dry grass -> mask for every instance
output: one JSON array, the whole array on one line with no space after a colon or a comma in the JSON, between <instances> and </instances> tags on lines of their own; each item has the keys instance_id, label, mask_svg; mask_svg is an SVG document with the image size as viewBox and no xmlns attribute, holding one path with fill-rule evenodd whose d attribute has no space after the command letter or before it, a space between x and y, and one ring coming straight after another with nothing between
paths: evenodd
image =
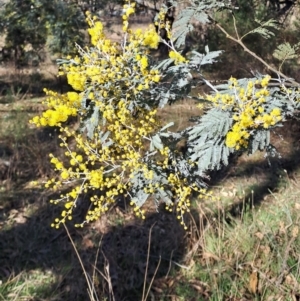
<instances>
[{"instance_id":1,"label":"dry grass","mask_svg":"<svg viewBox=\"0 0 300 301\"><path fill-rule=\"evenodd\" d=\"M223 198L218 204L194 202L191 217L187 216L189 230L184 232L173 215L162 210L158 214L150 203L147 207L149 211L145 222L134 218L125 201L119 202L108 214L92 225L80 230L68 225L70 235L79 254L94 295L94 300L143 300L149 288L148 300L297 300L299 296L299 237L297 233L299 225L299 189L297 184L300 180L298 142L299 125L294 122L289 124L290 133L283 141L277 134L274 143L281 147L282 159L272 159L271 168L260 154L251 157L241 156L231 166L214 176L213 190ZM0 300L85 300L89 298L88 287L81 267L65 230L52 230L49 225L58 212L56 207L48 205L48 201L52 196L39 185L33 185L31 180L41 180L52 172L47 159L48 152L59 154L60 150L55 132L30 129L27 122L31 115L42 109L40 98L1 106L2 121L0 142L2 151L0 159L10 162L9 171L4 171L0 185L0 277ZM164 121L175 120L174 130L179 130L186 126L191 115L197 114L193 102L183 101L160 112Z\"/></svg>"},{"instance_id":2,"label":"dry grass","mask_svg":"<svg viewBox=\"0 0 300 301\"><path fill-rule=\"evenodd\" d=\"M79 300L88 299L87 286L82 271L65 231L52 230L49 225L57 213L56 208L48 205L48 201L52 196L39 185L31 182L37 180L41 182L52 173L48 160L49 152L59 155L60 150L58 146L57 133L49 129L37 130L29 127L28 120L42 109L41 98L1 105L1 131L0 136L1 160L5 163L1 166L0 201L0 278L2 282L0 286L0 300ZM141 300L145 277L150 282L154 274L159 278L169 272L173 261L180 261L184 251L185 233L173 215L165 213L159 214L153 210L149 212L146 222L136 219L129 210L127 202L120 202L112 209L108 218L104 217L91 226L79 231L70 226L69 230L89 276L94 273L93 282L100 300L104 300L104 296L115 296L116 300L127 296L128 300ZM149 229L152 228L149 253L148 252ZM147 255L150 260L145 274ZM160 259L161 262L156 272L157 264ZM145 285L145 295L149 286ZM98 253L96 265L95 258Z\"/></svg>"},{"instance_id":3,"label":"dry grass","mask_svg":"<svg viewBox=\"0 0 300 301\"><path fill-rule=\"evenodd\" d=\"M0 300L6 301L21 300L28 301L93 300L164 301L229 300L233 301L262 300L300 300L299 234L299 184L300 179L299 158L299 124L295 121L289 123L285 129L273 135L273 142L280 150L282 158L271 158L269 163L260 152L250 157L244 155L238 158L228 167L212 176L212 190L222 198L218 203L206 203L194 202L190 215L186 217L189 227L187 232L183 230L173 214L164 211L156 212L152 203L147 204L148 213L145 221L135 218L126 201L119 201L109 213L93 224L79 230L68 224L68 233L63 229L54 231L49 225L58 213L58 209L47 202L53 195L38 184L53 173L47 157L50 152L57 155L61 152L56 131L49 129L39 130L28 127L28 120L43 109L40 98L32 98L29 92L24 96L25 90L8 88L0 102ZM202 113L191 101L184 100L159 112L164 122L175 121L174 130L180 130L191 124L188 118ZM118 39L119 26L111 23L112 38ZM18 82L31 79L21 74L16 74ZM37 91L44 86L49 87L46 82L40 82ZM79 212L77 218L82 218L84 212ZM73 246L78 251L79 261ZM10 82L15 83L13 76Z\"/></svg>"}]
</instances>

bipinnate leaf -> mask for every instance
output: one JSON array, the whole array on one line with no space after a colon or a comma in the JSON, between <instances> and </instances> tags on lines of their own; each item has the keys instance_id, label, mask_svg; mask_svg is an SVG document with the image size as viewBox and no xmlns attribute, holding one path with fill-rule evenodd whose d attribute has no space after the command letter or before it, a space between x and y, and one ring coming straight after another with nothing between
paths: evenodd
<instances>
[{"instance_id":1,"label":"bipinnate leaf","mask_svg":"<svg viewBox=\"0 0 300 301\"><path fill-rule=\"evenodd\" d=\"M215 51L209 52L205 54L202 54L196 51L192 51L192 56L189 64L192 66L200 66L208 64L212 64L212 63L216 62L216 58L221 55L223 51Z\"/></svg>"},{"instance_id":2,"label":"bipinnate leaf","mask_svg":"<svg viewBox=\"0 0 300 301\"><path fill-rule=\"evenodd\" d=\"M149 196L149 194L144 192L144 191L145 190L141 189L137 191L134 198L131 200L134 202L137 207L141 207L145 203Z\"/></svg>"},{"instance_id":3,"label":"bipinnate leaf","mask_svg":"<svg viewBox=\"0 0 300 301\"><path fill-rule=\"evenodd\" d=\"M260 26L254 29L247 34L256 33L257 33L261 35L263 38L267 39L275 35L273 31L269 30L272 28L273 29L278 29L279 25L278 26L278 21L271 19L265 22L260 21L256 19L255 21L260 24Z\"/></svg>"},{"instance_id":4,"label":"bipinnate leaf","mask_svg":"<svg viewBox=\"0 0 300 301\"><path fill-rule=\"evenodd\" d=\"M229 8L231 4L229 1L224 1L213 0L207 1L208 0L203 1L191 0L189 6L181 10L178 15L176 20L173 24L173 28L174 32L172 38L175 42L175 46L178 47L184 45L185 41L186 35L194 29L193 22L195 21L204 25L210 23L211 20L209 16L209 12L211 12L215 9L222 9Z\"/></svg>"},{"instance_id":5,"label":"bipinnate leaf","mask_svg":"<svg viewBox=\"0 0 300 301\"><path fill-rule=\"evenodd\" d=\"M232 151L225 144L225 137L231 127L232 121L229 112L219 110L214 108L210 110L200 119L200 123L188 130L188 149L191 154L190 159L195 162L197 162L199 171L204 172L215 168L219 169L222 164L227 165L229 156Z\"/></svg>"},{"instance_id":6,"label":"bipinnate leaf","mask_svg":"<svg viewBox=\"0 0 300 301\"><path fill-rule=\"evenodd\" d=\"M274 50L273 56L277 59L281 61L285 61L285 60L297 58L298 56L296 52L298 49L297 45L296 45L292 47L290 44L291 43L284 43L280 45L279 45L275 51Z\"/></svg>"},{"instance_id":7,"label":"bipinnate leaf","mask_svg":"<svg viewBox=\"0 0 300 301\"><path fill-rule=\"evenodd\" d=\"M270 143L270 131L268 130L260 130L256 132L251 140L249 149L249 153L252 154L258 150L260 150L261 151L266 149Z\"/></svg>"}]
</instances>

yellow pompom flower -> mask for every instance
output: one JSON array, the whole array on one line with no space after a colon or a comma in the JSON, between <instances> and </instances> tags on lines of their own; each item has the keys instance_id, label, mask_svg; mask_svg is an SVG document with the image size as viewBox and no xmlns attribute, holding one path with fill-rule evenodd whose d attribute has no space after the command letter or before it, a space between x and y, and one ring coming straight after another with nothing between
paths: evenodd
<instances>
[{"instance_id":1,"label":"yellow pompom flower","mask_svg":"<svg viewBox=\"0 0 300 301\"><path fill-rule=\"evenodd\" d=\"M172 51L169 52L169 57L174 60L175 65L179 65L178 64L186 62L186 59L179 53L172 50Z\"/></svg>"}]
</instances>

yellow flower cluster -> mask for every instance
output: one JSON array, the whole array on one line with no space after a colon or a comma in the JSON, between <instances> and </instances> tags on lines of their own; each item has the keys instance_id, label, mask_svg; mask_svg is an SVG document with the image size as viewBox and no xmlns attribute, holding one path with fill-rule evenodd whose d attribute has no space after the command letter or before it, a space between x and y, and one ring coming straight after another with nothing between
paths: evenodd
<instances>
[{"instance_id":1,"label":"yellow flower cluster","mask_svg":"<svg viewBox=\"0 0 300 301\"><path fill-rule=\"evenodd\" d=\"M88 24L92 27L88 29L88 32L91 38L91 44L95 46L97 45L98 41L103 39L104 38L103 27L102 23L98 21L93 23L92 21L88 20ZM90 16L89 13L86 15Z\"/></svg>"},{"instance_id":2,"label":"yellow flower cluster","mask_svg":"<svg viewBox=\"0 0 300 301\"><path fill-rule=\"evenodd\" d=\"M159 33L161 29L165 29L166 30L168 39L170 40L172 35L171 30L171 25L169 21L168 20L166 21L167 8L166 7L162 7L160 11L157 15L155 21L155 25L158 29L158 31Z\"/></svg>"},{"instance_id":3,"label":"yellow flower cluster","mask_svg":"<svg viewBox=\"0 0 300 301\"><path fill-rule=\"evenodd\" d=\"M191 204L190 199L195 199L196 194L200 200L205 200L214 201L219 199L211 192L207 192L206 189L200 188L194 183L190 185L188 184L187 179L183 178L183 180L177 173L171 173L168 177L168 182L175 197L174 202L166 205L166 210L172 212L175 205L176 208L177 219L181 220L181 223L186 231L187 227L184 221L184 215L186 212L190 212L190 208Z\"/></svg>"},{"instance_id":4,"label":"yellow flower cluster","mask_svg":"<svg viewBox=\"0 0 300 301\"><path fill-rule=\"evenodd\" d=\"M111 96L121 97L123 93L123 89L124 83L127 89L137 93L142 90L147 89L154 83L158 82L160 78L159 70L149 70L147 52L144 47L156 48L159 41L159 37L152 25L143 32L138 30L130 34L129 41L124 47L105 38L103 31L99 32L102 27L99 21L94 21L88 15L88 21L91 27L89 30L91 37L91 43L96 47L97 51L93 50L89 52L85 52L81 58L75 58L72 65L64 65L61 71L67 74L69 84L77 91L84 91L87 83L91 86L100 85L103 89L98 89L97 93L91 94L92 101L94 97L101 98L105 98ZM110 84L108 89L107 83Z\"/></svg>"},{"instance_id":5,"label":"yellow flower cluster","mask_svg":"<svg viewBox=\"0 0 300 301\"><path fill-rule=\"evenodd\" d=\"M40 115L35 117L30 121L38 126L58 126L60 130L61 147L65 149L65 156L62 160L50 154L50 160L58 176L47 181L46 186L57 191L63 190L67 192L61 194L59 198L50 202L56 204L63 203L64 207L60 217L55 219L52 226L58 228L60 224L72 219L73 211L79 205L81 198L88 197L91 204L83 223L77 224L79 226L97 219L111 207L119 196L129 196L136 215L145 218L145 213L142 209L132 193L137 172L143 175L146 184L141 188L145 193L159 195L165 189L171 189L175 196L174 204L177 208L178 216L184 225L183 214L189 211L190 199L193 193L204 194L194 185L190 186L185 179L181 179L177 174L169 174L169 165L170 149L166 146L152 152L150 161L145 160L150 156L149 145L151 140L161 127L155 106L151 107L145 100L150 90L161 80L161 74L157 69L151 68L148 56L149 48L157 48L160 38L152 25L144 31L139 30L132 31L128 29L128 18L134 11L134 4L128 1L125 6L123 19L124 41L120 44L111 41L105 37L102 23L96 18L88 14L87 19L89 26L90 40L92 47L80 48L80 55L73 57L68 57L68 63L62 65L59 73L67 76L68 83L76 90L62 95L49 91L45 91L48 97L45 103L49 109ZM77 116L79 121L83 121L87 116L91 116L89 121L95 126L88 136L83 132L68 128L64 123L71 116ZM164 182L157 182L157 177L149 162L158 166L164 178ZM185 62L178 52L170 53L176 63ZM94 116L93 112L97 112L99 117Z\"/></svg>"},{"instance_id":6,"label":"yellow flower cluster","mask_svg":"<svg viewBox=\"0 0 300 301\"><path fill-rule=\"evenodd\" d=\"M61 127L62 135L61 133L62 144L67 150L65 154L69 161L64 163L57 158L51 155L51 162L60 175L60 180L50 179L45 186L54 188L56 190L71 183L77 184L70 192L61 195L59 200L51 201L56 204L63 201L65 206L60 219L56 219L52 226L58 228L60 223L64 223L68 219L72 219L72 213L81 194L93 191L95 192L90 198L92 205L87 214L85 222L90 222L98 219L100 215L108 210L110 205L115 202L115 198L119 195L123 195L131 189L131 183L127 180L132 177L136 170L143 169L149 178L153 177L153 172L149 171L143 161L143 155L147 150L147 145L145 141L149 140L152 133L157 130L158 122L156 115L156 110L146 111L141 109L140 114L140 118L135 118L127 108L125 100L120 100L115 107L102 105L98 107L107 121L107 133L111 133L104 142L100 133L103 129L99 124L91 140L87 140L85 136L70 130L66 127ZM72 152L68 141L68 137L73 137L76 143L71 147L77 150ZM138 216L144 217L143 212L138 206L134 210ZM114 142L111 144L105 144L110 141ZM82 224L76 226L82 226Z\"/></svg>"},{"instance_id":7,"label":"yellow flower cluster","mask_svg":"<svg viewBox=\"0 0 300 301\"><path fill-rule=\"evenodd\" d=\"M121 44L114 43L105 37L102 24L99 20L87 13L87 21L90 27L88 31L91 38L92 48L81 49L80 56L68 57L69 62L61 66L59 74L65 74L69 83L75 91L60 95L51 91L45 91L48 97L45 103L49 109L40 115L35 117L30 121L38 126L60 126L62 145L66 150L64 161L51 155L51 162L59 175L59 179L50 179L45 185L58 191L66 185L71 188L69 192L62 194L59 199L51 201L55 204L63 202L65 206L60 218L56 218L52 226L58 228L60 224L70 219L81 195L88 193L93 193L90 198L91 206L86 216L85 222L93 221L106 211L119 195L125 195L130 192L132 184L130 180L137 170L143 170L146 178L152 180L154 171L149 170L143 158L149 147L149 142L160 126L155 109L151 109L139 101L143 99L142 94L159 82L161 76L158 70L150 68L150 63L147 56L148 48L156 48L159 42L159 37L152 25L144 31L138 30L131 32L127 25L129 15L134 12L134 4L127 3L124 7L123 28L125 32L125 42ZM98 108L100 119L92 121L97 123L90 139L84 134L70 129L63 123L71 116L77 116L80 120L85 117L88 112L89 108L84 106L84 99L89 99L90 107ZM162 166L167 164L168 148L160 149ZM144 212L139 206L133 209L138 216L144 217Z\"/></svg>"},{"instance_id":8,"label":"yellow flower cluster","mask_svg":"<svg viewBox=\"0 0 300 301\"><path fill-rule=\"evenodd\" d=\"M128 29L129 24L128 19L128 18L130 15L135 13L135 3L130 3L130 1L125 1L128 2L128 3L123 6L124 10L123 19L123 30L125 33Z\"/></svg>"},{"instance_id":9,"label":"yellow flower cluster","mask_svg":"<svg viewBox=\"0 0 300 301\"><path fill-rule=\"evenodd\" d=\"M31 121L39 126L43 126L48 125L53 126L66 121L69 116L73 116L77 114L80 108L84 93L87 86L93 87L97 86L97 91L91 91L88 96L91 101L95 101L101 102L108 97L112 97L119 98L123 96L126 100L132 93L124 94L124 86L129 91L136 95L142 91L150 89L153 84L157 83L160 79L160 75L158 70L149 70L148 65L147 51L144 47L156 48L159 42L159 37L152 25L143 33L140 29L130 35L129 41L123 50L117 43L113 43L104 36L102 23L95 18L91 18L89 13L87 21L90 26L88 30L91 37L91 44L97 48L84 52L81 57L77 56L61 67L60 74L66 74L68 82L77 92L70 92L65 95L58 95L56 92L46 91L48 97L45 103L51 109L43 113L42 117L36 117ZM132 8L134 4L128 4L127 9ZM110 83L109 88L107 83Z\"/></svg>"},{"instance_id":10,"label":"yellow flower cluster","mask_svg":"<svg viewBox=\"0 0 300 301\"><path fill-rule=\"evenodd\" d=\"M177 174L175 174L171 173L168 178L168 181L172 188L173 192L173 193L176 197L174 204L176 204L177 218L181 220L181 224L184 225L184 228L187 229L186 224L185 226L183 216L185 212L190 212L189 206L190 207L191 206L190 202L190 198L193 191L197 190L197 187L190 186L186 185L186 179L181 180ZM172 211L172 209L170 206L166 206L166 209Z\"/></svg>"},{"instance_id":11,"label":"yellow flower cluster","mask_svg":"<svg viewBox=\"0 0 300 301\"><path fill-rule=\"evenodd\" d=\"M159 33L163 28L166 31L168 40L172 39L171 25L169 21L166 21L167 8L165 7L163 8L162 8L158 15L157 14L155 24L157 27ZM175 65L181 64L187 62L187 60L178 52L176 50L173 45L172 40L168 44L169 49L171 49L169 52L169 57L173 60ZM167 43L167 40L163 42Z\"/></svg>"},{"instance_id":12,"label":"yellow flower cluster","mask_svg":"<svg viewBox=\"0 0 300 301\"><path fill-rule=\"evenodd\" d=\"M175 65L176 65L186 62L186 59L179 53L175 51L171 50L169 53L169 57L174 60Z\"/></svg>"},{"instance_id":13,"label":"yellow flower cluster","mask_svg":"<svg viewBox=\"0 0 300 301\"><path fill-rule=\"evenodd\" d=\"M131 47L140 47L140 45L147 46L151 48L156 49L158 46L160 39L160 38L156 31L154 26L150 25L148 29L144 32L140 29L138 29L132 32L130 37Z\"/></svg>"},{"instance_id":14,"label":"yellow flower cluster","mask_svg":"<svg viewBox=\"0 0 300 301\"><path fill-rule=\"evenodd\" d=\"M260 128L267 129L275 125L282 120L281 111L279 108L274 108L270 111L266 112L267 97L269 96L268 85L271 76L267 76L260 81L252 82L254 81L249 81L246 88L240 87L236 79L232 78L229 81L229 87L235 92L231 94L222 94L218 93L213 96L210 95L205 98L212 102L216 107L233 112L233 120L234 122L232 128L228 133L226 137L226 144L228 147L238 149L247 147L249 139L253 130ZM256 86L260 86L262 88L256 88Z\"/></svg>"},{"instance_id":15,"label":"yellow flower cluster","mask_svg":"<svg viewBox=\"0 0 300 301\"><path fill-rule=\"evenodd\" d=\"M35 116L30 122L38 126L48 126L46 125L53 126L60 125L60 123L66 122L70 116L76 116L78 112L78 109L80 105L80 97L78 93L74 92L70 92L65 95L60 95L57 93L52 91L44 90L48 96L47 100L44 102L50 109L42 113L42 116Z\"/></svg>"}]
</instances>

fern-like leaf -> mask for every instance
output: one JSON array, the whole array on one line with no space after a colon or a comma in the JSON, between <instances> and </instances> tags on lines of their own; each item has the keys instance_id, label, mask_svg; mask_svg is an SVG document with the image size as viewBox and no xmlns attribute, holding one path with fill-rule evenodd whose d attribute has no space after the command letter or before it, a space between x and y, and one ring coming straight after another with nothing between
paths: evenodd
<instances>
[{"instance_id":1,"label":"fern-like leaf","mask_svg":"<svg viewBox=\"0 0 300 301\"><path fill-rule=\"evenodd\" d=\"M252 154L258 150L262 150L260 151L266 150L270 143L270 131L268 130L259 130L261 131L257 131L253 138L251 140L249 150L249 154Z\"/></svg>"},{"instance_id":2,"label":"fern-like leaf","mask_svg":"<svg viewBox=\"0 0 300 301\"><path fill-rule=\"evenodd\" d=\"M187 34L194 29L193 25L191 24L194 14L195 16L195 11L193 8L189 7L180 12L180 13L177 20L173 23L173 27L174 31L173 36L174 41L176 41L175 46L179 47L185 43L185 39Z\"/></svg>"},{"instance_id":3,"label":"fern-like leaf","mask_svg":"<svg viewBox=\"0 0 300 301\"><path fill-rule=\"evenodd\" d=\"M232 120L229 112L219 110L214 108L208 111L200 120L200 124L188 129L187 133L188 135L188 152L189 150L191 160L198 163L198 168L200 173L205 173L205 171L217 168L218 169L223 165L221 164L228 165L228 157L233 150L229 149L225 144L225 137L232 125Z\"/></svg>"},{"instance_id":4,"label":"fern-like leaf","mask_svg":"<svg viewBox=\"0 0 300 301\"><path fill-rule=\"evenodd\" d=\"M208 12L214 9L220 9L229 8L230 4L229 1L207 0L200 1L194 0L190 0L191 6L185 8L185 9L181 10L178 16L176 21L173 23L173 27L174 31L173 38L176 47L179 47L185 43L186 35L194 29L192 22L196 21L202 24L206 24L210 22L210 18Z\"/></svg>"},{"instance_id":5,"label":"fern-like leaf","mask_svg":"<svg viewBox=\"0 0 300 301\"><path fill-rule=\"evenodd\" d=\"M295 54L298 49L297 45L291 46L290 43L284 43L280 45L279 45L275 51L274 50L273 56L277 59L281 61L284 61L289 59L293 59L297 57L299 55Z\"/></svg>"},{"instance_id":6,"label":"fern-like leaf","mask_svg":"<svg viewBox=\"0 0 300 301\"><path fill-rule=\"evenodd\" d=\"M192 56L189 63L191 67L198 66L206 65L207 64L211 64L215 62L216 61L215 59L222 54L223 51L216 51L208 52L207 54L203 54L199 53L196 51L192 51Z\"/></svg>"},{"instance_id":7,"label":"fern-like leaf","mask_svg":"<svg viewBox=\"0 0 300 301\"><path fill-rule=\"evenodd\" d=\"M256 19L255 21L261 25L248 33L249 34L253 33L257 33L259 34L266 39L270 38L270 37L275 35L274 32L271 31L270 28L274 29L278 29L278 23L276 20L272 19L269 20L265 22L262 22Z\"/></svg>"}]
</instances>

